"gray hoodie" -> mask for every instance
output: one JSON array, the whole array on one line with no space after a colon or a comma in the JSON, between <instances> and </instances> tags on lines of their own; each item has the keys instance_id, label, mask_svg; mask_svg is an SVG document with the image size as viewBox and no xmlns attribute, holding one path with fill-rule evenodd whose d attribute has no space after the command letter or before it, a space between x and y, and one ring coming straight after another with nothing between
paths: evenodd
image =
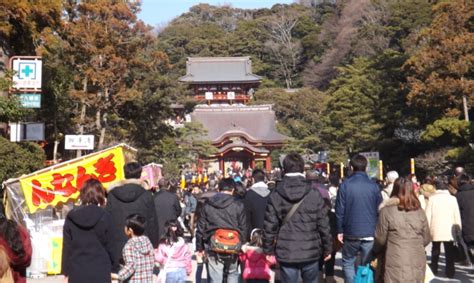
<instances>
[{"instance_id":1,"label":"gray hoodie","mask_svg":"<svg viewBox=\"0 0 474 283\"><path fill-rule=\"evenodd\" d=\"M253 184L251 188L250 189L254 191L259 195L262 197L266 197L270 194L270 190L269 190L267 185L263 182L258 182L254 184Z\"/></svg>"}]
</instances>

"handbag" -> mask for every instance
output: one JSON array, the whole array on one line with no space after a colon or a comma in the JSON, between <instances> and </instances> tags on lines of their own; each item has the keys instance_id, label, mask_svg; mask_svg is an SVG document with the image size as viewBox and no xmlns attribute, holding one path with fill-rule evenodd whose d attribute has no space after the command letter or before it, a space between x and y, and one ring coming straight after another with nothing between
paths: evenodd
<instances>
[{"instance_id":1,"label":"handbag","mask_svg":"<svg viewBox=\"0 0 474 283\"><path fill-rule=\"evenodd\" d=\"M371 267L370 268L370 264L366 264L368 265L360 266L358 267L357 272L354 278L354 283L374 283L374 274Z\"/></svg>"}]
</instances>

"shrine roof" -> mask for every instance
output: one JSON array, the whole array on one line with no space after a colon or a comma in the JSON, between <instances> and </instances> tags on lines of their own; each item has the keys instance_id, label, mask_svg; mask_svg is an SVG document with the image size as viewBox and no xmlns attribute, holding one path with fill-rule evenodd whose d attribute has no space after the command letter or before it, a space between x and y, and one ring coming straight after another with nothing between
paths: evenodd
<instances>
[{"instance_id":1,"label":"shrine roof","mask_svg":"<svg viewBox=\"0 0 474 283\"><path fill-rule=\"evenodd\" d=\"M213 143L217 143L223 141L226 137L233 136L243 136L249 141L257 143L275 143L282 144L288 137L277 132L276 125L275 114L270 105L244 106L217 106L197 105L191 116L192 121L200 122L207 131L207 138Z\"/></svg>"},{"instance_id":2,"label":"shrine roof","mask_svg":"<svg viewBox=\"0 0 474 283\"><path fill-rule=\"evenodd\" d=\"M186 75L178 79L182 82L195 83L222 83L226 82L239 83L259 83L262 77L252 74L252 64L250 58L251 57L189 57L187 61Z\"/></svg>"}]
</instances>

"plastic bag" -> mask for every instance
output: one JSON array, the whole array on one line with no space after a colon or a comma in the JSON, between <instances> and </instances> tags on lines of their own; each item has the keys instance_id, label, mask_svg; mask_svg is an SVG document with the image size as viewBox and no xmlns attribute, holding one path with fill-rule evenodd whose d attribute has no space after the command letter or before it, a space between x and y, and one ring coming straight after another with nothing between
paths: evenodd
<instances>
[{"instance_id":1,"label":"plastic bag","mask_svg":"<svg viewBox=\"0 0 474 283\"><path fill-rule=\"evenodd\" d=\"M373 271L370 266L370 264L366 264L368 265L358 267L356 276L354 278L354 282L357 283L374 283L374 275Z\"/></svg>"},{"instance_id":2,"label":"plastic bag","mask_svg":"<svg viewBox=\"0 0 474 283\"><path fill-rule=\"evenodd\" d=\"M424 280L424 283L428 283L432 281L434 278L435 280L435 276L428 264L426 264L426 268Z\"/></svg>"}]
</instances>

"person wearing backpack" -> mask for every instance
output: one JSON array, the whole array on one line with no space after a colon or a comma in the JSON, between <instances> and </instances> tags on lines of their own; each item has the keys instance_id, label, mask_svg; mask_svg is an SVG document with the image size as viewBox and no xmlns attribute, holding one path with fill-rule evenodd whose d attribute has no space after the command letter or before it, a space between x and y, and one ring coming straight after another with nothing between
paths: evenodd
<instances>
[{"instance_id":1,"label":"person wearing backpack","mask_svg":"<svg viewBox=\"0 0 474 283\"><path fill-rule=\"evenodd\" d=\"M318 283L319 262L322 257L326 262L331 258L332 246L332 239L326 207L319 191L313 189L303 174L304 170L304 160L298 153L289 153L283 161L284 176L270 196L265 214L263 250L268 255L275 254L280 266L281 281L290 283L297 282L300 272L304 283Z\"/></svg>"},{"instance_id":2,"label":"person wearing backpack","mask_svg":"<svg viewBox=\"0 0 474 283\"><path fill-rule=\"evenodd\" d=\"M217 193L206 202L200 212L200 216L197 224L196 239L196 244L197 256L203 258L206 246L210 247L208 253L209 282L214 283L219 283L223 282L236 283L239 281L238 263L238 255L241 249L242 244L247 238L248 225L243 203L232 196L235 189L235 181L231 178L225 178L219 184L219 192Z\"/></svg>"}]
</instances>

